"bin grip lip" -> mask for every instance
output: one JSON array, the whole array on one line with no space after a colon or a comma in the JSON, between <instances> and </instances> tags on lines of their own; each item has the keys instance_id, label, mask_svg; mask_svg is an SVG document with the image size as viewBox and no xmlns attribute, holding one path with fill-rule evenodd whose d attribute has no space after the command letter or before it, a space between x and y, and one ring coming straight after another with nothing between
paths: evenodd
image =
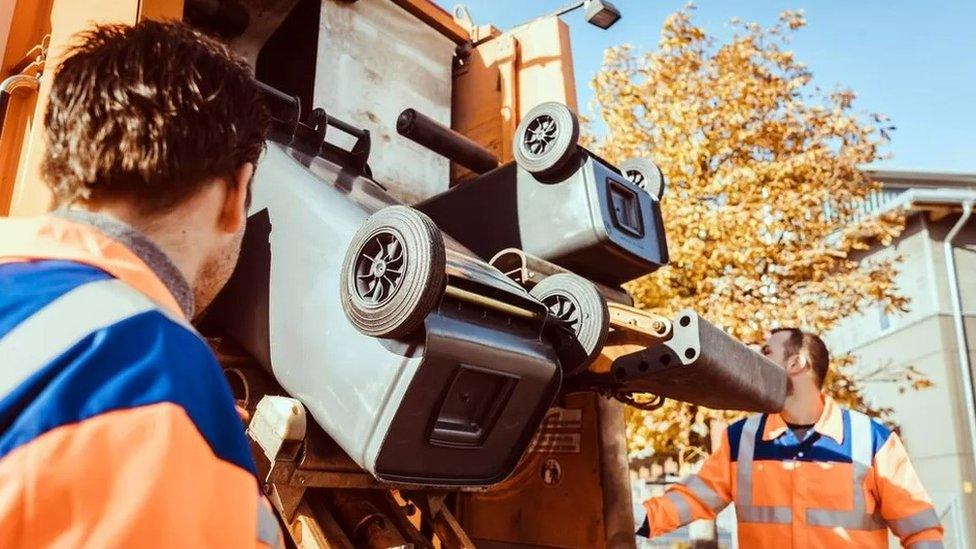
<instances>
[{"instance_id":1,"label":"bin grip lip","mask_svg":"<svg viewBox=\"0 0 976 549\"><path fill-rule=\"evenodd\" d=\"M620 169L616 166L594 152L584 147L579 146L579 150L589 156L597 162L601 164L613 172L623 177L624 175Z\"/></svg>"},{"instance_id":2,"label":"bin grip lip","mask_svg":"<svg viewBox=\"0 0 976 549\"><path fill-rule=\"evenodd\" d=\"M313 156L320 156L363 174L372 175L368 163L371 147L371 137L369 131L349 123L329 114L323 108L315 108L307 116L303 116L299 96L290 95L261 81L254 79L255 84L269 107L272 117L270 140ZM355 138L355 142L350 149L346 150L326 140L327 127L332 127Z\"/></svg>"}]
</instances>

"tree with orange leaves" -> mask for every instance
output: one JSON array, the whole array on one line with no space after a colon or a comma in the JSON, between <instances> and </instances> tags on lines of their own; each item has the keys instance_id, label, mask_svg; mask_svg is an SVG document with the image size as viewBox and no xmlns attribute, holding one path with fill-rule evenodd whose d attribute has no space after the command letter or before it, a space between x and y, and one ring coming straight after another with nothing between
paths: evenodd
<instances>
[{"instance_id":1,"label":"tree with orange leaves","mask_svg":"<svg viewBox=\"0 0 976 549\"><path fill-rule=\"evenodd\" d=\"M796 326L823 334L841 320L879 302L894 312L908 306L894 286L895 260L861 264L852 255L877 240L886 245L903 228L900 215L859 216L858 207L868 195L880 188L861 167L884 157L879 149L893 129L883 115L855 113L853 92L845 89L826 94L811 86L812 73L788 48L790 35L806 24L802 12L786 12L770 28L732 20L733 37L722 44L693 22L691 5L666 19L657 51L641 55L629 45L609 49L593 82L596 105L608 132L596 146L599 153L613 162L639 156L653 158L669 182L662 204L671 255L671 265L628 285L639 307L670 315L689 306L745 343L762 341L765 331L775 326ZM629 412L628 431L632 452L647 449L688 458L706 437L708 419L729 415L671 401L654 413ZM827 389L846 405L868 410L848 356L836 359ZM925 385L913 369L897 373L898 380Z\"/></svg>"}]
</instances>

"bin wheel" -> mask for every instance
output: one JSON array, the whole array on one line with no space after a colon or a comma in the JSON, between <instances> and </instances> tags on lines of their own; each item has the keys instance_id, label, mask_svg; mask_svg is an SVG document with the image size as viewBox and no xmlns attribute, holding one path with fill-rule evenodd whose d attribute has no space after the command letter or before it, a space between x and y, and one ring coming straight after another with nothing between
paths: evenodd
<instances>
[{"instance_id":1,"label":"bin wheel","mask_svg":"<svg viewBox=\"0 0 976 549\"><path fill-rule=\"evenodd\" d=\"M370 216L354 236L343 261L341 283L341 296L344 312L355 327L362 333L373 337L396 338L405 336L417 330L442 296L446 278L445 241L440 230L428 216L407 206L396 205L384 208Z\"/></svg>"},{"instance_id":2,"label":"bin wheel","mask_svg":"<svg viewBox=\"0 0 976 549\"><path fill-rule=\"evenodd\" d=\"M517 165L541 180L553 181L569 175L577 166L579 151L577 143L579 136L579 122L577 117L566 105L555 102L545 102L534 107L525 115L516 129L513 147L513 152Z\"/></svg>"},{"instance_id":3,"label":"bin wheel","mask_svg":"<svg viewBox=\"0 0 976 549\"><path fill-rule=\"evenodd\" d=\"M645 190L654 198L658 200L662 198L665 188L665 179L662 172L656 164L647 158L637 157L625 161L620 164L620 170L628 180Z\"/></svg>"},{"instance_id":4,"label":"bin wheel","mask_svg":"<svg viewBox=\"0 0 976 549\"><path fill-rule=\"evenodd\" d=\"M558 273L544 279L530 291L531 295L548 307L551 319L555 320L561 331L569 337L561 337L557 350L565 375L571 375L583 371L600 353L606 340L609 326L609 314L606 301L593 284L580 276L567 273Z\"/></svg>"}]
</instances>

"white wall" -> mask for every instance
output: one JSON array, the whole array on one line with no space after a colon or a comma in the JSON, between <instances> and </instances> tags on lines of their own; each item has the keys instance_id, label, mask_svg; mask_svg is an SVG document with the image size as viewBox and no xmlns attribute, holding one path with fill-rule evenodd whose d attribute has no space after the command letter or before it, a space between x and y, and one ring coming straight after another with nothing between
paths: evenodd
<instances>
[{"instance_id":1,"label":"white wall","mask_svg":"<svg viewBox=\"0 0 976 549\"><path fill-rule=\"evenodd\" d=\"M878 308L848 319L826 336L832 352L851 352L858 358L858 367L866 370L885 364L895 368L912 365L929 378L936 386L927 390L901 392L896 384L880 382L865 384L865 392L873 405L893 408L892 420L899 426L901 435L918 473L931 496L947 530L947 547L976 547L976 496L972 492L976 478L966 422L966 410L958 359L942 240L957 216L930 223L915 215L902 236L890 247L873 251L865 259L902 255L897 283L900 291L911 298L909 313L888 317L887 328L882 327L882 314ZM976 245L976 224L975 220L961 235L955 252L967 321L971 359L976 359Z\"/></svg>"},{"instance_id":2,"label":"white wall","mask_svg":"<svg viewBox=\"0 0 976 549\"><path fill-rule=\"evenodd\" d=\"M940 309L939 288L945 272L940 273L934 269L933 245L930 240L929 228L920 215L910 219L905 231L891 246L875 249L865 256L861 261L886 260L901 256L902 260L898 265L899 272L896 278L899 293L909 299L909 312L900 314L886 314L880 304L865 309L861 314L845 319L825 337L832 352L839 354L848 352L885 334L890 333L937 313Z\"/></svg>"}]
</instances>

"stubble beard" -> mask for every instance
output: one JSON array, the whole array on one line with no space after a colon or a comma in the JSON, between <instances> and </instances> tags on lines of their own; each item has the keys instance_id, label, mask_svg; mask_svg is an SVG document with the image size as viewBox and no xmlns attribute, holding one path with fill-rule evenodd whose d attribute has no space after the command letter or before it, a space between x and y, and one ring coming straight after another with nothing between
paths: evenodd
<instances>
[{"instance_id":1,"label":"stubble beard","mask_svg":"<svg viewBox=\"0 0 976 549\"><path fill-rule=\"evenodd\" d=\"M195 319L202 317L217 295L229 280L235 268L240 252L243 235L242 229L228 245L215 253L206 260L201 269L194 286Z\"/></svg>"}]
</instances>

